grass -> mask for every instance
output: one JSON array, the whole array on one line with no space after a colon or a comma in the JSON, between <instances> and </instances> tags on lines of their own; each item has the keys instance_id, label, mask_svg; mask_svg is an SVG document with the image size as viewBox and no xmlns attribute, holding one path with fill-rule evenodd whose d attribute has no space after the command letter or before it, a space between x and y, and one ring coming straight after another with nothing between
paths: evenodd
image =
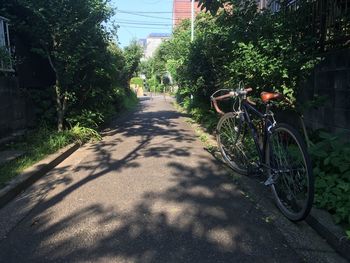
<instances>
[{"instance_id":1,"label":"grass","mask_svg":"<svg viewBox=\"0 0 350 263\"><path fill-rule=\"evenodd\" d=\"M192 113L190 111L189 115L190 114L191 118L187 118L186 121L188 123L192 126L196 134L202 143L204 144L207 151L213 154L214 152L218 151L218 149L216 141L212 134L210 134L208 129L206 125L203 125L203 121L201 124L200 122L195 120L193 117ZM188 113L185 108L180 105L179 104L174 102L173 104L176 110L182 113Z\"/></svg>"},{"instance_id":2,"label":"grass","mask_svg":"<svg viewBox=\"0 0 350 263\"><path fill-rule=\"evenodd\" d=\"M31 133L25 136L18 141L14 143L5 146L5 150L20 150L25 152L25 154L15 160L6 163L0 166L0 188L4 187L6 183L24 170L33 164L42 159L46 156L73 142L74 138L71 133L66 131L62 132L53 131L46 128L42 128Z\"/></svg>"},{"instance_id":3,"label":"grass","mask_svg":"<svg viewBox=\"0 0 350 263\"><path fill-rule=\"evenodd\" d=\"M30 133L18 140L17 142L6 145L1 150L20 150L25 152L24 155L16 159L6 163L0 166L0 188L3 188L8 182L27 168L46 157L71 143L80 141L81 142L85 142L91 139L99 140L101 137L95 130L82 127L76 126L69 130L60 132L46 128L41 128Z\"/></svg>"}]
</instances>

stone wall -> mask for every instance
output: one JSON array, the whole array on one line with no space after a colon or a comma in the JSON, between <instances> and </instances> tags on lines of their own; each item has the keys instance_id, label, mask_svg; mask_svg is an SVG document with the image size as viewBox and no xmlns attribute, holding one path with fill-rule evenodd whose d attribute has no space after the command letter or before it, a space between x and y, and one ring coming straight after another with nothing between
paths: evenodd
<instances>
[{"instance_id":1,"label":"stone wall","mask_svg":"<svg viewBox=\"0 0 350 263\"><path fill-rule=\"evenodd\" d=\"M25 128L27 123L25 98L22 94L18 86L18 82L16 77L0 77L0 137L3 137L17 131Z\"/></svg>"},{"instance_id":2,"label":"stone wall","mask_svg":"<svg viewBox=\"0 0 350 263\"><path fill-rule=\"evenodd\" d=\"M330 53L326 57L315 69L306 87L302 89L301 100L303 104L308 103L313 98L318 98L320 104L307 108L304 112L305 122L308 127L314 130L322 128L333 132L336 131L345 131L350 133L350 49Z\"/></svg>"}]
</instances>

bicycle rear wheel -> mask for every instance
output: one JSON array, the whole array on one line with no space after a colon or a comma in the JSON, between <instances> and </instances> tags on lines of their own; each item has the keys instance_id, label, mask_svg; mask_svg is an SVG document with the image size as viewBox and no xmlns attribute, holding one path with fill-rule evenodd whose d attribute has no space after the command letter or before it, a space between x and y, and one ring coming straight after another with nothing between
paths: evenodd
<instances>
[{"instance_id":1,"label":"bicycle rear wheel","mask_svg":"<svg viewBox=\"0 0 350 263\"><path fill-rule=\"evenodd\" d=\"M225 114L218 122L216 134L218 146L223 157L226 162L235 172L246 175L247 174L252 163L254 158L251 156L257 157L255 146L246 122L242 121L238 114L234 112L230 112Z\"/></svg>"},{"instance_id":2,"label":"bicycle rear wheel","mask_svg":"<svg viewBox=\"0 0 350 263\"><path fill-rule=\"evenodd\" d=\"M274 195L277 206L286 217L292 221L299 221L305 219L311 209L314 196L314 180L312 172L312 168L306 145L297 131L288 125L284 124L280 124L274 127L268 141L265 154L268 177L271 183L271 189Z\"/></svg>"}]
</instances>

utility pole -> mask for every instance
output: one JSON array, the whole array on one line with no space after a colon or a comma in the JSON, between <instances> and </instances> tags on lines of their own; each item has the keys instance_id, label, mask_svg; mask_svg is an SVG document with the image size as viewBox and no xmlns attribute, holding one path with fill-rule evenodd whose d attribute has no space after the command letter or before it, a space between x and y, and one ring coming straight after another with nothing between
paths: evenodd
<instances>
[{"instance_id":1,"label":"utility pole","mask_svg":"<svg viewBox=\"0 0 350 263\"><path fill-rule=\"evenodd\" d=\"M196 1L192 0L191 9L191 42L193 42L194 38L194 2Z\"/></svg>"}]
</instances>

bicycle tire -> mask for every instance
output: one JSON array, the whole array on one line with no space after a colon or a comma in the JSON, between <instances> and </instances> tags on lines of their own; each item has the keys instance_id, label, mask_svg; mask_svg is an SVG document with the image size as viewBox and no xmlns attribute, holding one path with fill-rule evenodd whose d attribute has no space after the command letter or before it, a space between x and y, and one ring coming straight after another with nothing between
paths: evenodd
<instances>
[{"instance_id":1,"label":"bicycle tire","mask_svg":"<svg viewBox=\"0 0 350 263\"><path fill-rule=\"evenodd\" d=\"M216 133L217 143L223 158L226 163L236 172L240 174L247 175L249 170L248 169L250 162L249 157L247 155L247 140L250 133L247 129L246 123L242 121L238 114L234 112L229 112L222 116L219 121L217 126Z\"/></svg>"},{"instance_id":2,"label":"bicycle tire","mask_svg":"<svg viewBox=\"0 0 350 263\"><path fill-rule=\"evenodd\" d=\"M312 171L312 167L310 158L308 154L306 145L300 134L294 128L287 124L279 124L274 127L269 135L265 151L265 162L267 169L268 178L273 178L273 182L271 188L277 206L282 213L291 221L300 221L306 218L310 211L313 203L314 195L314 179Z\"/></svg>"}]
</instances>

